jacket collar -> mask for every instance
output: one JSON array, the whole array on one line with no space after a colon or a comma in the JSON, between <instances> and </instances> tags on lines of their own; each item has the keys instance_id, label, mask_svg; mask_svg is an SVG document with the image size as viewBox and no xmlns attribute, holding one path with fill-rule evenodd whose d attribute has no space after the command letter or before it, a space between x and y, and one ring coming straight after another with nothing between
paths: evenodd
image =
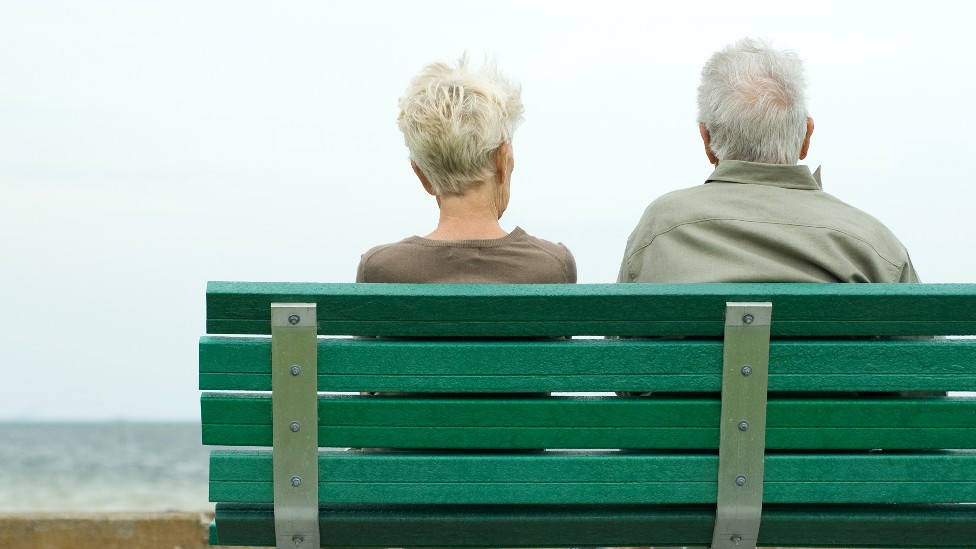
<instances>
[{"instance_id":1,"label":"jacket collar","mask_svg":"<svg viewBox=\"0 0 976 549\"><path fill-rule=\"evenodd\" d=\"M813 175L807 165L770 164L731 160L722 160L704 183L718 182L727 183L754 184L772 186L783 188L805 190L821 190L821 183L819 178L820 168Z\"/></svg>"}]
</instances>

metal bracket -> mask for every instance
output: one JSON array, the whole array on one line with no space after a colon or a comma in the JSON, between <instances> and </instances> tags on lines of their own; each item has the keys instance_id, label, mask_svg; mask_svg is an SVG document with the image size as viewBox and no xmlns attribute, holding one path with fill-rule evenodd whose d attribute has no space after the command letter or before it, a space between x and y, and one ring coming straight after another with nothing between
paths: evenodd
<instances>
[{"instance_id":1,"label":"metal bracket","mask_svg":"<svg viewBox=\"0 0 976 549\"><path fill-rule=\"evenodd\" d=\"M275 535L277 549L304 549L320 547L318 492L318 444L317 383L317 327L316 304L294 303L272 303L271 308L272 366L273 464Z\"/></svg>"},{"instance_id":2,"label":"metal bracket","mask_svg":"<svg viewBox=\"0 0 976 549\"><path fill-rule=\"evenodd\" d=\"M711 549L755 549L761 521L767 400L769 346L772 303L727 303L724 344L717 508Z\"/></svg>"}]
</instances>

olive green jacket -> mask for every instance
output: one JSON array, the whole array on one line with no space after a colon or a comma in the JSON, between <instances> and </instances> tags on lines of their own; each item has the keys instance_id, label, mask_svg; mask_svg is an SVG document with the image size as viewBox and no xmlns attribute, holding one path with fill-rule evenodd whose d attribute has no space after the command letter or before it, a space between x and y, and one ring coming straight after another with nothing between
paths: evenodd
<instances>
[{"instance_id":1,"label":"olive green jacket","mask_svg":"<svg viewBox=\"0 0 976 549\"><path fill-rule=\"evenodd\" d=\"M628 241L618 278L618 282L919 282L906 249L892 233L878 220L822 191L819 180L804 165L778 165L725 160L721 162L704 184L664 195L649 205Z\"/></svg>"}]
</instances>

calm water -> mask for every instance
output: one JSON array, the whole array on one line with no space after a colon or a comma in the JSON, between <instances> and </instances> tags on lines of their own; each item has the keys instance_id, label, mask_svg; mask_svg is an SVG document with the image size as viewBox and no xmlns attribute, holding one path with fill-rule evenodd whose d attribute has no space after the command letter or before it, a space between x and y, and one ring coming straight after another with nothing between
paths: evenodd
<instances>
[{"instance_id":1,"label":"calm water","mask_svg":"<svg viewBox=\"0 0 976 549\"><path fill-rule=\"evenodd\" d=\"M200 444L200 428L199 424L123 423L86 424L0 423L0 513L55 511L211 511L213 505L207 502L208 449Z\"/></svg>"}]
</instances>

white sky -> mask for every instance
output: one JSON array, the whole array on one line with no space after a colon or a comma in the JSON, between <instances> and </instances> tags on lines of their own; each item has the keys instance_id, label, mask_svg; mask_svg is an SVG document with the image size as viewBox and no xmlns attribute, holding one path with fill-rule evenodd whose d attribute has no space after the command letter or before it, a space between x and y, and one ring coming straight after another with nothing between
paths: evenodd
<instances>
[{"instance_id":1,"label":"white sky","mask_svg":"<svg viewBox=\"0 0 976 549\"><path fill-rule=\"evenodd\" d=\"M925 282L976 282L971 232L975 177L968 165L974 108L973 37L976 4L968 2L547 2L117 1L0 1L0 354L0 419L197 419L197 338L204 333L205 285L207 280L352 281L360 253L377 244L433 230L437 208L412 174L396 123L397 101L409 78L429 61L454 61L465 49L476 59L494 55L503 71L523 84L526 120L516 135L512 203L502 225L567 244L578 260L580 282L613 282L626 239L648 202L667 191L699 184L710 172L696 129L695 92L701 66L713 51L747 35L768 39L777 47L795 49L806 62L810 108L817 125L806 164L823 164L824 189L880 218L903 240Z\"/></svg>"}]
</instances>

